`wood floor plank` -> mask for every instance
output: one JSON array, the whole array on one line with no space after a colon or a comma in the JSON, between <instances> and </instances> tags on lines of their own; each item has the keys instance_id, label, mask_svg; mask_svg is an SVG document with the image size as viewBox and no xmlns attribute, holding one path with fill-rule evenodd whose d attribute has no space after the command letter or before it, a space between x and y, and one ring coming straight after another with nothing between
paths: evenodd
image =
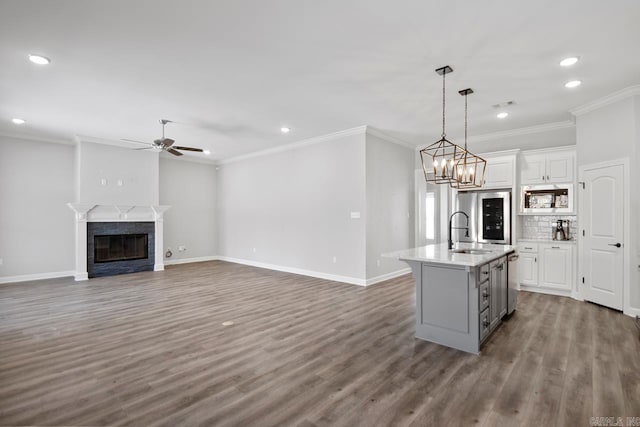
<instances>
[{"instance_id":1,"label":"wood floor plank","mask_svg":"<svg viewBox=\"0 0 640 427\"><path fill-rule=\"evenodd\" d=\"M591 416L640 416L640 341L632 319L615 311L565 298L520 292L518 308L483 345L481 355L476 356L415 339L415 289L412 277L408 275L367 288L218 261L170 266L163 272L147 272L75 282L68 278L0 285L0 425L186 426L207 425L308 426L397 425L587 425ZM221 326L230 319L233 326Z\"/></svg>"}]
</instances>

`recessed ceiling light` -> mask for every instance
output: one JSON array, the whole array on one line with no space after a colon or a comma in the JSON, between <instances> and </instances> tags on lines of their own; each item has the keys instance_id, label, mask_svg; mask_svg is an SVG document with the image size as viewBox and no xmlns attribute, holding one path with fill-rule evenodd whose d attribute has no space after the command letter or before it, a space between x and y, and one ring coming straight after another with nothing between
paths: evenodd
<instances>
[{"instance_id":1,"label":"recessed ceiling light","mask_svg":"<svg viewBox=\"0 0 640 427\"><path fill-rule=\"evenodd\" d=\"M34 63L40 65L46 65L50 64L51 60L48 58L40 55L30 54L29 56L29 60Z\"/></svg>"},{"instance_id":2,"label":"recessed ceiling light","mask_svg":"<svg viewBox=\"0 0 640 427\"><path fill-rule=\"evenodd\" d=\"M281 127L281 129L280 129L282 133L286 133L285 134L290 132L292 130L288 127Z\"/></svg>"},{"instance_id":3,"label":"recessed ceiling light","mask_svg":"<svg viewBox=\"0 0 640 427\"><path fill-rule=\"evenodd\" d=\"M26 121L24 119L18 118L14 118L13 117L12 122L17 125L21 125L25 123Z\"/></svg>"},{"instance_id":4,"label":"recessed ceiling light","mask_svg":"<svg viewBox=\"0 0 640 427\"><path fill-rule=\"evenodd\" d=\"M506 118L509 114L508 112L501 112L496 115L496 116L498 119L502 119Z\"/></svg>"},{"instance_id":5,"label":"recessed ceiling light","mask_svg":"<svg viewBox=\"0 0 640 427\"><path fill-rule=\"evenodd\" d=\"M570 57L563 59L559 64L560 66L567 67L571 66L577 63L579 59L578 57Z\"/></svg>"},{"instance_id":6,"label":"recessed ceiling light","mask_svg":"<svg viewBox=\"0 0 640 427\"><path fill-rule=\"evenodd\" d=\"M203 149L203 153L206 155L208 155L212 152L210 150L206 149L204 151Z\"/></svg>"},{"instance_id":7,"label":"recessed ceiling light","mask_svg":"<svg viewBox=\"0 0 640 427\"><path fill-rule=\"evenodd\" d=\"M574 88L580 86L582 83L582 81L578 80L573 80L566 83L565 82L565 87L568 88Z\"/></svg>"}]
</instances>

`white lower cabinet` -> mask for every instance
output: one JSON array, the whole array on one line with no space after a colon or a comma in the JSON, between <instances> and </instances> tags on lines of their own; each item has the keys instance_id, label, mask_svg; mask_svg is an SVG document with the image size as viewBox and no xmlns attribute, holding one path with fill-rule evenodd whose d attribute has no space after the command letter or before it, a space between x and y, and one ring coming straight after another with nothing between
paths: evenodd
<instances>
[{"instance_id":1,"label":"white lower cabinet","mask_svg":"<svg viewBox=\"0 0 640 427\"><path fill-rule=\"evenodd\" d=\"M520 285L526 288L532 288L532 290L540 289L540 291L559 291L564 294L569 294L573 287L574 253L574 245L570 243L541 243L523 242L519 244L519 257L518 264Z\"/></svg>"},{"instance_id":2,"label":"white lower cabinet","mask_svg":"<svg viewBox=\"0 0 640 427\"><path fill-rule=\"evenodd\" d=\"M572 269L573 263L572 258L573 246L568 244L539 244L540 253L539 286L547 288L566 290L570 291L572 287Z\"/></svg>"}]
</instances>

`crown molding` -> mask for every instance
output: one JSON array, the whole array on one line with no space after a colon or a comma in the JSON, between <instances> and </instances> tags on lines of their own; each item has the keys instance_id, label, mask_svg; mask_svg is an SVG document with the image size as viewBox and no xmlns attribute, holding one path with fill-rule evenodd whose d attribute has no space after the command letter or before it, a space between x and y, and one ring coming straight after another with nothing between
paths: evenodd
<instances>
[{"instance_id":1,"label":"crown molding","mask_svg":"<svg viewBox=\"0 0 640 427\"><path fill-rule=\"evenodd\" d=\"M75 141L72 139L66 140L49 138L29 135L16 134L3 132L0 132L0 137L12 138L24 140L28 141L52 143L68 145L74 145Z\"/></svg>"},{"instance_id":2,"label":"crown molding","mask_svg":"<svg viewBox=\"0 0 640 427\"><path fill-rule=\"evenodd\" d=\"M316 144L330 141L352 135L365 134L367 130L367 125L361 126L336 132L284 145L234 157L227 159L218 161L217 164L220 165L228 164L250 159L278 153Z\"/></svg>"},{"instance_id":3,"label":"crown molding","mask_svg":"<svg viewBox=\"0 0 640 427\"><path fill-rule=\"evenodd\" d=\"M575 127L575 123L571 120L556 122L533 126L502 131L478 135L469 137L468 142L474 143L483 142L517 136L548 132L551 131L571 128ZM422 145L415 148L419 151L429 145ZM453 138L454 140L460 138Z\"/></svg>"},{"instance_id":4,"label":"crown molding","mask_svg":"<svg viewBox=\"0 0 640 427\"><path fill-rule=\"evenodd\" d=\"M588 103L568 111L575 116L579 116L601 108L632 96L640 95L640 85L633 85Z\"/></svg>"},{"instance_id":5,"label":"crown molding","mask_svg":"<svg viewBox=\"0 0 640 427\"><path fill-rule=\"evenodd\" d=\"M396 137L389 135L383 132L376 128L366 125L366 133L373 136L377 137L391 143L399 145L412 150L416 148L415 144L412 144Z\"/></svg>"}]
</instances>

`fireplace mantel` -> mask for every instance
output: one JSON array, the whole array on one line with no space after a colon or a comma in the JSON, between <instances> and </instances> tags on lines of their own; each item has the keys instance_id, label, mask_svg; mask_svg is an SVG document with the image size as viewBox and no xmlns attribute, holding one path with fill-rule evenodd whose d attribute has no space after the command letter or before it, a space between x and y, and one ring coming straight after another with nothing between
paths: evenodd
<instances>
[{"instance_id":1,"label":"fireplace mantel","mask_svg":"<svg viewBox=\"0 0 640 427\"><path fill-rule=\"evenodd\" d=\"M155 223L155 254L154 271L164 271L163 254L163 214L171 207L164 205L142 205L138 206L122 205L109 205L68 203L69 208L75 212L76 232L75 281L88 280L87 263L87 222L130 222L149 221Z\"/></svg>"}]
</instances>

